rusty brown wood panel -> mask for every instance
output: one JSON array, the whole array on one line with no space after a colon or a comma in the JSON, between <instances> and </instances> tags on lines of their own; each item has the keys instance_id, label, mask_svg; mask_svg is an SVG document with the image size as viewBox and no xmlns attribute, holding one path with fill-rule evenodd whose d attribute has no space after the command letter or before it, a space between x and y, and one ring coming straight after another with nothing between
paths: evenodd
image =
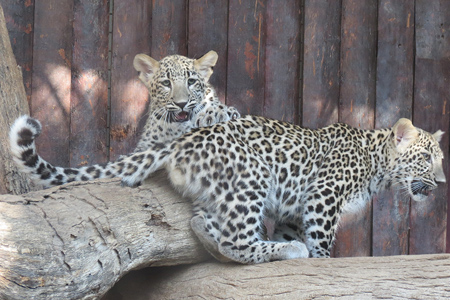
<instances>
[{"instance_id":1,"label":"rusty brown wood panel","mask_svg":"<svg viewBox=\"0 0 450 300\"><path fill-rule=\"evenodd\" d=\"M303 82L302 89L302 125L315 128L338 122L339 80L340 40L340 27L341 1L325 0L305 0L304 35Z\"/></svg>"},{"instance_id":2,"label":"rusty brown wood panel","mask_svg":"<svg viewBox=\"0 0 450 300\"><path fill-rule=\"evenodd\" d=\"M110 130L110 159L115 160L119 155L129 153L135 149L140 136L141 129L145 123L146 117L145 115L148 104L148 92L146 88L138 79L138 75L133 66L133 60L136 54L143 53L149 54L151 47L151 5L148 1L132 0L114 0L114 9L113 37L112 50L111 83L111 106L110 111L111 115Z\"/></svg>"},{"instance_id":3,"label":"rusty brown wood panel","mask_svg":"<svg viewBox=\"0 0 450 300\"><path fill-rule=\"evenodd\" d=\"M411 119L412 115L412 107L414 64L414 1L395 1L383 0L379 2L378 13L378 48L376 99L376 117L375 128L381 128L392 127L399 118L404 117ZM408 253L409 238L410 197L399 191L386 191L377 195L373 200L373 215L372 252L373 256L390 255L403 255Z\"/></svg>"},{"instance_id":4,"label":"rusty brown wood panel","mask_svg":"<svg viewBox=\"0 0 450 300\"><path fill-rule=\"evenodd\" d=\"M300 66L301 29L302 13L300 10L300 2L296 0L284 1L282 6L277 0L270 0L266 2L266 28L265 67L265 79L264 92L265 96L264 111L264 115L273 118L285 121L294 122L298 121L299 106Z\"/></svg>"},{"instance_id":5,"label":"rusty brown wood panel","mask_svg":"<svg viewBox=\"0 0 450 300\"><path fill-rule=\"evenodd\" d=\"M69 166L70 124L70 98L71 84L72 50L73 39L72 34L73 0L50 0L46 1L35 1L33 56L32 90L31 105L31 114L43 123L43 132L36 142L39 153L51 162L58 165Z\"/></svg>"},{"instance_id":6,"label":"rusty brown wood panel","mask_svg":"<svg viewBox=\"0 0 450 300\"><path fill-rule=\"evenodd\" d=\"M187 5L188 1L182 0L154 0L152 8L152 41L151 54L153 58L159 60L168 55L178 54L183 55L187 55L187 24L186 20L187 10Z\"/></svg>"},{"instance_id":7,"label":"rusty brown wood panel","mask_svg":"<svg viewBox=\"0 0 450 300\"><path fill-rule=\"evenodd\" d=\"M340 70L341 74L339 116L339 121L346 123L357 128L366 129L371 129L374 125L376 69L377 7L377 0L343 0L342 5L341 40L341 59ZM338 257L347 256L367 256L371 254L371 231L372 225L371 217L372 213L371 204L368 204L357 213L344 216L338 232L333 254Z\"/></svg>"},{"instance_id":8,"label":"rusty brown wood panel","mask_svg":"<svg viewBox=\"0 0 450 300\"><path fill-rule=\"evenodd\" d=\"M74 1L73 33L74 37L72 68L71 114L70 166L76 166L105 162L108 160L107 135L108 91L108 59L109 1L95 0L91 1Z\"/></svg>"},{"instance_id":9,"label":"rusty brown wood panel","mask_svg":"<svg viewBox=\"0 0 450 300\"><path fill-rule=\"evenodd\" d=\"M225 102L226 95L227 75L227 52L228 8L228 1L217 1L213 3L207 0L191 0L189 3L188 22L189 26L188 31L188 56L192 58L198 58L212 49L217 52L219 56L218 62L214 68L214 73L210 79L211 83L215 88L221 101Z\"/></svg>"},{"instance_id":10,"label":"rusty brown wood panel","mask_svg":"<svg viewBox=\"0 0 450 300\"><path fill-rule=\"evenodd\" d=\"M1 3L4 11L5 19L14 55L18 64L21 68L26 93L29 104L30 104L31 96L33 48L34 8L34 0L22 1L24 0L2 0Z\"/></svg>"},{"instance_id":11,"label":"rusty brown wood panel","mask_svg":"<svg viewBox=\"0 0 450 300\"><path fill-rule=\"evenodd\" d=\"M450 119L449 94L450 64L450 2L434 0L433 1L417 0L415 12L416 48L415 69L414 106L414 124L422 129L433 132L439 129L448 130ZM445 251L445 247L447 212L447 184L442 184L432 194L427 201L419 203L413 201L411 207L410 254L428 253L439 253ZM443 149L449 149L449 137L447 132L441 143ZM444 161L448 172L448 151Z\"/></svg>"},{"instance_id":12,"label":"rusty brown wood panel","mask_svg":"<svg viewBox=\"0 0 450 300\"><path fill-rule=\"evenodd\" d=\"M264 30L265 26L265 2L259 1L249 1L229 0L229 7L228 47L227 76L227 104L235 106L243 114L251 114L262 115L264 103L264 78L265 34Z\"/></svg>"}]
</instances>

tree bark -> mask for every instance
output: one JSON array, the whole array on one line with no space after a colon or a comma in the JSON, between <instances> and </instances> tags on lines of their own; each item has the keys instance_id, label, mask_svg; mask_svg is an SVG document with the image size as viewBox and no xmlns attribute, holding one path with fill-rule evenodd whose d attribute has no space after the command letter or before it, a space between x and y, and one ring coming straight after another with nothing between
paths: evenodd
<instances>
[{"instance_id":1,"label":"tree bark","mask_svg":"<svg viewBox=\"0 0 450 300\"><path fill-rule=\"evenodd\" d=\"M450 254L438 255L339 258L331 259L300 259L245 266L234 264L206 263L190 266L183 266L164 268L151 268L131 273L118 283L102 300L127 299L139 300L158 299L349 299L361 300L373 299L450 299Z\"/></svg>"},{"instance_id":2,"label":"tree bark","mask_svg":"<svg viewBox=\"0 0 450 300\"><path fill-rule=\"evenodd\" d=\"M16 118L23 114L29 114L29 110L21 72L13 54L2 8L0 4L0 105L1 109L0 114L0 149L0 194L11 193L18 194L30 191L32 187L29 180L24 175L19 173L13 161L9 151L9 139L8 135L10 126Z\"/></svg>"},{"instance_id":3,"label":"tree bark","mask_svg":"<svg viewBox=\"0 0 450 300\"><path fill-rule=\"evenodd\" d=\"M20 196L0 195L0 299L97 299L109 290L117 280L131 270L151 266L166 266L199 262L210 258L190 229L191 203L172 190L164 172L157 172L147 183L138 188L122 188L119 180L106 180L90 183L77 183L26 194Z\"/></svg>"}]
</instances>

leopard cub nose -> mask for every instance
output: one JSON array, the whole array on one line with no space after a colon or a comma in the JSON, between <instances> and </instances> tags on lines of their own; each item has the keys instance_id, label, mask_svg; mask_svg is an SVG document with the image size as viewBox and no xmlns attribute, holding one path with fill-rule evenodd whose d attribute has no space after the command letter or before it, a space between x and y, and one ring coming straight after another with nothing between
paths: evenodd
<instances>
[{"instance_id":1,"label":"leopard cub nose","mask_svg":"<svg viewBox=\"0 0 450 300\"><path fill-rule=\"evenodd\" d=\"M186 107L187 102L178 102L180 103L175 103L176 105L182 109L184 109L185 105Z\"/></svg>"}]
</instances>

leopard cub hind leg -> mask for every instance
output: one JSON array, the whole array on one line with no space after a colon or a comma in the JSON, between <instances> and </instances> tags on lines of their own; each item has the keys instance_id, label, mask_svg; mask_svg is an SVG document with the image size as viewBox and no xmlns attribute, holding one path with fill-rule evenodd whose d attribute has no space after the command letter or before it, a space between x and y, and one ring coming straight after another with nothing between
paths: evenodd
<instances>
[{"instance_id":1,"label":"leopard cub hind leg","mask_svg":"<svg viewBox=\"0 0 450 300\"><path fill-rule=\"evenodd\" d=\"M298 241L277 242L264 240L264 216L266 206L274 196L273 192L277 181L268 166L252 148L245 145L238 140L231 139L229 144L226 148L238 151L240 160L230 159L230 153L225 149L217 150L216 143L221 143L221 134L215 135L210 131L198 131L185 137L172 145L172 152L167 160L166 168L173 185L180 191L194 200L194 209L195 215L191 222L192 228L206 248L212 255L220 260L230 260L246 264L288 259L309 257L309 253L305 245ZM210 155L205 149L209 149L214 155Z\"/></svg>"},{"instance_id":2,"label":"leopard cub hind leg","mask_svg":"<svg viewBox=\"0 0 450 300\"><path fill-rule=\"evenodd\" d=\"M222 230L218 247L219 252L223 255L235 261L248 264L251 263L259 263L271 261L299 258L305 258L309 256L309 252L305 244L296 240L285 242L269 241L263 240L264 234L263 212L264 210L265 197L257 196L254 191L244 190L240 190L235 188L236 194L228 194L227 199L229 210L223 208L224 203L222 201L221 207L222 219L226 220L221 225ZM242 196L248 194L248 200Z\"/></svg>"},{"instance_id":3,"label":"leopard cub hind leg","mask_svg":"<svg viewBox=\"0 0 450 300\"><path fill-rule=\"evenodd\" d=\"M221 262L230 262L231 260L220 253L218 247L219 242L221 234L218 228L218 223L213 220L211 216L197 214L191 219L190 224L192 229L200 241L208 252L216 259Z\"/></svg>"},{"instance_id":4,"label":"leopard cub hind leg","mask_svg":"<svg viewBox=\"0 0 450 300\"><path fill-rule=\"evenodd\" d=\"M292 241L281 243L277 242L263 241L257 237L249 240L248 237L255 236L260 231L255 222L255 228L239 221L235 226L233 222L229 221L224 224L220 225L220 221L213 214L202 211L202 213L197 213L191 220L191 227L203 245L212 256L221 262L237 261L243 263L257 263L269 261L308 257L308 251L303 243L296 241ZM222 227L222 231L218 230Z\"/></svg>"}]
</instances>

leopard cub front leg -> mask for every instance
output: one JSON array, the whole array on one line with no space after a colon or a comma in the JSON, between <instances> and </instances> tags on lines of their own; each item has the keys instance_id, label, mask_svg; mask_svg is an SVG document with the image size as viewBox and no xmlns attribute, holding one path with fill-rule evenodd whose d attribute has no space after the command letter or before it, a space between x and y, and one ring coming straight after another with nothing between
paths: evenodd
<instances>
[{"instance_id":1,"label":"leopard cub front leg","mask_svg":"<svg viewBox=\"0 0 450 300\"><path fill-rule=\"evenodd\" d=\"M331 200L330 198L326 199L321 198L317 199L312 199L316 196L311 196L310 200L305 208L303 224L305 236L305 242L310 252L310 257L317 258L329 258L332 246L334 242L336 230L339 219L338 206L335 204L340 202L339 198Z\"/></svg>"},{"instance_id":2,"label":"leopard cub front leg","mask_svg":"<svg viewBox=\"0 0 450 300\"><path fill-rule=\"evenodd\" d=\"M198 128L211 126L218 123L222 123L231 120L240 118L240 114L237 109L231 106L226 106L221 103L217 101L217 102L208 103L204 104L204 108L193 117L192 123Z\"/></svg>"}]
</instances>

